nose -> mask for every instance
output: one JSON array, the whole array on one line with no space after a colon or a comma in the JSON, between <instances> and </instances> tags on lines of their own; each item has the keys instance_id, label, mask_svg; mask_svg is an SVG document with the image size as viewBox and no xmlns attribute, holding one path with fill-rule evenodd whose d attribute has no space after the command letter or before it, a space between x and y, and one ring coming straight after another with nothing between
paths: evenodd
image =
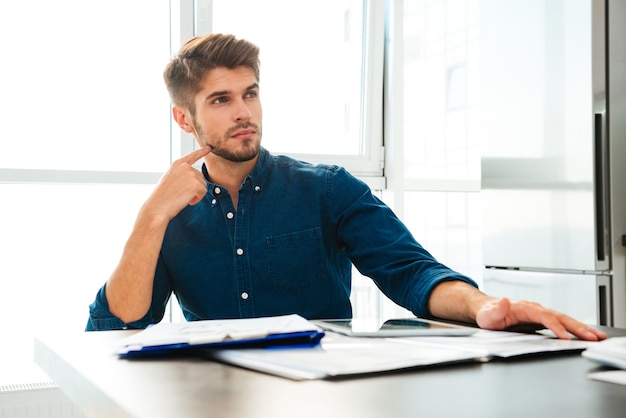
<instances>
[{"instance_id":1,"label":"nose","mask_svg":"<svg viewBox=\"0 0 626 418\"><path fill-rule=\"evenodd\" d=\"M252 113L246 104L242 101L238 107L237 111L235 115L235 120L238 122L245 122L249 121L252 117Z\"/></svg>"}]
</instances>

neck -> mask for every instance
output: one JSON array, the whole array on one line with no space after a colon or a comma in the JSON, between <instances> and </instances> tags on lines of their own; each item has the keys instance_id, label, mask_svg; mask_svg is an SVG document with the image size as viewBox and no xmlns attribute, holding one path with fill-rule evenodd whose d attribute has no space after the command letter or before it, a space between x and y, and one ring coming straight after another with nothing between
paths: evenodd
<instances>
[{"instance_id":1,"label":"neck","mask_svg":"<svg viewBox=\"0 0 626 418\"><path fill-rule=\"evenodd\" d=\"M234 162L226 160L213 154L209 154L204 158L210 181L227 189L235 207L237 207L238 191L242 183L254 168L258 160L258 155L252 160L244 162Z\"/></svg>"}]
</instances>

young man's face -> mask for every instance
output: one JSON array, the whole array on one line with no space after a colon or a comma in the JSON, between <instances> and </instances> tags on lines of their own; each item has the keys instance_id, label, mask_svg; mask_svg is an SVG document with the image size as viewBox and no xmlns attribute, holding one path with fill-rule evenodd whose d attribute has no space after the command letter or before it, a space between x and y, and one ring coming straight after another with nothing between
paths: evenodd
<instances>
[{"instance_id":1,"label":"young man's face","mask_svg":"<svg viewBox=\"0 0 626 418\"><path fill-rule=\"evenodd\" d=\"M229 161L240 162L252 160L258 155L262 134L262 109L260 101L258 81L251 69L242 66L234 69L220 67L212 70L204 77L202 90L195 97L196 112L193 119L193 123L196 133L198 142L202 145L209 145L213 148L212 153Z\"/></svg>"}]
</instances>

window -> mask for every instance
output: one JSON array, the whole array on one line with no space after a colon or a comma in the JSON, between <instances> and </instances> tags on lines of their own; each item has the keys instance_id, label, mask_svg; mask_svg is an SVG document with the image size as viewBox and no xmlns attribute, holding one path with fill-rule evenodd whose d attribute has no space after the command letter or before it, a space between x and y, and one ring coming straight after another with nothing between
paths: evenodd
<instances>
[{"instance_id":1,"label":"window","mask_svg":"<svg viewBox=\"0 0 626 418\"><path fill-rule=\"evenodd\" d=\"M3 344L0 350L0 367L4 378L32 361L32 336L49 329L82 331L86 324L89 304L116 264L139 208L170 161L170 103L162 78L162 70L170 55L170 6L167 0L116 0L93 2L78 0L32 0L27 2L4 2L0 4L0 52L2 56L0 118L2 133L0 141L0 280L2 299L0 306L0 332L23 343Z\"/></svg>"},{"instance_id":2,"label":"window","mask_svg":"<svg viewBox=\"0 0 626 418\"><path fill-rule=\"evenodd\" d=\"M3 56L2 76L0 82L3 99L0 103L0 113L2 120L2 140L0 144L0 169L15 169L158 172L169 165L169 99L162 80L162 70L169 55L169 3L165 1L138 0L128 1L87 2L76 0L52 1L35 0L26 2L4 2L0 7L0 50ZM147 9L151 19L143 19L138 31L138 16L144 16Z\"/></svg>"},{"instance_id":3,"label":"window","mask_svg":"<svg viewBox=\"0 0 626 418\"><path fill-rule=\"evenodd\" d=\"M352 173L369 179L373 187L383 187L382 177L382 104L384 13L384 2L357 0L323 0L312 2L296 2L289 0L212 0L210 31L236 34L257 44L261 51L261 96L264 114L264 129L263 144L273 153L284 153L313 162L335 163L347 167Z\"/></svg>"}]
</instances>

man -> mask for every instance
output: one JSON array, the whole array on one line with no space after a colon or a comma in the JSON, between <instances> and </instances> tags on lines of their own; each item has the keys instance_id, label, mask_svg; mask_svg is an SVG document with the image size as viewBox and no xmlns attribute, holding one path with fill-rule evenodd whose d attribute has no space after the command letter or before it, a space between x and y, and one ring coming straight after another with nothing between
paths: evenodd
<instances>
[{"instance_id":1,"label":"man","mask_svg":"<svg viewBox=\"0 0 626 418\"><path fill-rule=\"evenodd\" d=\"M282 156L274 156L261 147L262 109L260 100L258 47L229 35L214 34L190 39L166 68L164 78L173 103L173 118L181 129L193 135L201 148L175 161L140 210L118 266L91 305L87 330L142 328L161 320L171 293L175 293L187 320L251 317L296 313L310 319L352 317L350 295L352 262L364 275L371 277L386 295L418 316L472 322L484 328L503 329L516 324L536 323L551 329L560 338L569 338L570 333L587 340L605 339L606 335L564 315L531 302L492 298L479 291L474 281L436 261L414 238L388 207L371 194L367 186L338 166L315 166ZM191 166L202 158L202 174ZM306 100L296 95L293 100Z\"/></svg>"}]
</instances>

